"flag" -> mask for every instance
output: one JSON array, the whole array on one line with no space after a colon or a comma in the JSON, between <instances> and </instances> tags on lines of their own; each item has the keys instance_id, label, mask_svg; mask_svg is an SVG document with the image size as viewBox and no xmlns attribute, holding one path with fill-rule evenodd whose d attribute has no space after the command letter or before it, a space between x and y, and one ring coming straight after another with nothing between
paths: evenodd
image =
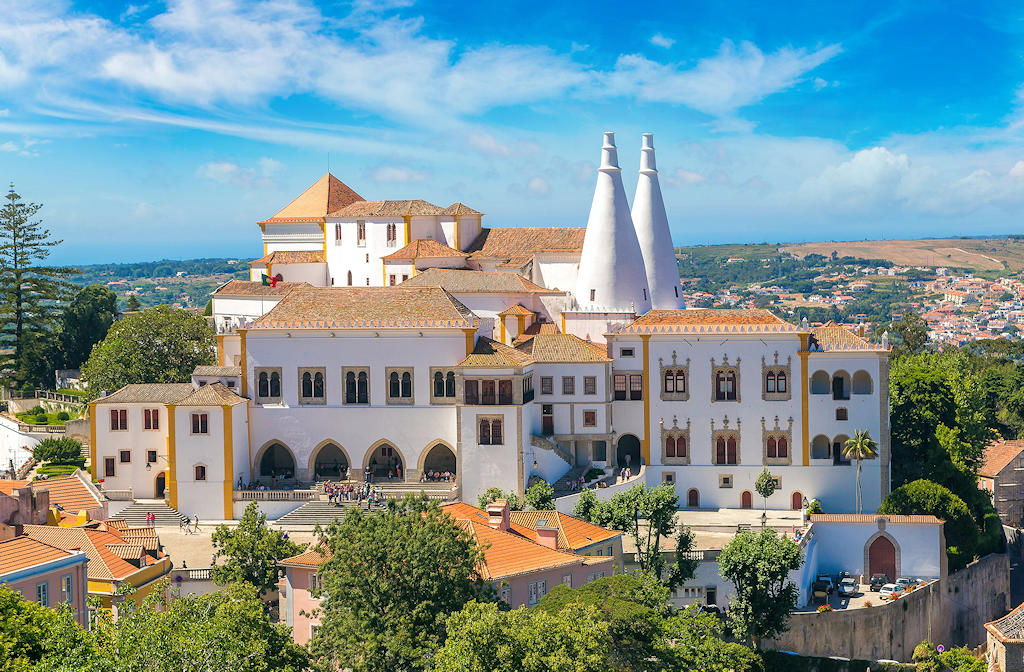
<instances>
[{"instance_id":1,"label":"flag","mask_svg":"<svg viewBox=\"0 0 1024 672\"><path fill-rule=\"evenodd\" d=\"M265 274L261 274L261 282L263 286L271 286L271 281L269 277Z\"/></svg>"}]
</instances>

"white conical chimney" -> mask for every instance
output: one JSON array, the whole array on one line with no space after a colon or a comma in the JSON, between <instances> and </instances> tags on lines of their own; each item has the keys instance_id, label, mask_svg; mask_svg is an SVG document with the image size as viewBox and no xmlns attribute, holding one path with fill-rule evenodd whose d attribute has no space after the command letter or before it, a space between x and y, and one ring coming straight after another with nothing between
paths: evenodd
<instances>
[{"instance_id":1,"label":"white conical chimney","mask_svg":"<svg viewBox=\"0 0 1024 672\"><path fill-rule=\"evenodd\" d=\"M683 307L683 302L678 268L656 167L653 134L645 132L642 136L641 160L638 183L633 202L632 217L643 258L653 309L677 309Z\"/></svg>"},{"instance_id":2,"label":"white conical chimney","mask_svg":"<svg viewBox=\"0 0 1024 672\"><path fill-rule=\"evenodd\" d=\"M651 307L649 292L643 257L631 217L618 163L613 132L605 132L602 150L602 159L588 221L578 272L575 297L581 310L592 311L646 313Z\"/></svg>"}]
</instances>

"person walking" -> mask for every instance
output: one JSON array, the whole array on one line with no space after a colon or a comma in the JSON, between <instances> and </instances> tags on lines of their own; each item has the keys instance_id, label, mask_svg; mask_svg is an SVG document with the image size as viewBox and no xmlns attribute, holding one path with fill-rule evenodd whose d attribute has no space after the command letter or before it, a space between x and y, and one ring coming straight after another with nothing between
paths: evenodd
<instances>
[{"instance_id":1,"label":"person walking","mask_svg":"<svg viewBox=\"0 0 1024 672\"><path fill-rule=\"evenodd\" d=\"M194 518L194 533L198 534L200 531L199 522L199 518L197 514Z\"/></svg>"}]
</instances>

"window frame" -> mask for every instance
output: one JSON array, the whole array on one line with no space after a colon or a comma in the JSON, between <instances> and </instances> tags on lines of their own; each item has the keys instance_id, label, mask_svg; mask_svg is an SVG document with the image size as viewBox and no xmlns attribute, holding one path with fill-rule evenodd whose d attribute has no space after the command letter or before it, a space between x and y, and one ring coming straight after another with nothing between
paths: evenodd
<instances>
[{"instance_id":1,"label":"window frame","mask_svg":"<svg viewBox=\"0 0 1024 672\"><path fill-rule=\"evenodd\" d=\"M72 602L74 590L74 574L63 574L60 579L61 602L66 603Z\"/></svg>"},{"instance_id":2,"label":"window frame","mask_svg":"<svg viewBox=\"0 0 1024 672\"><path fill-rule=\"evenodd\" d=\"M115 457L105 456L104 459L104 478L116 478L116 461Z\"/></svg>"},{"instance_id":3,"label":"window frame","mask_svg":"<svg viewBox=\"0 0 1024 672\"><path fill-rule=\"evenodd\" d=\"M691 463L692 446L690 436L690 423L688 419L685 427L681 428L677 426L662 429L660 439L660 447L661 463L667 465L687 465ZM673 447L673 454L669 455L668 445L671 439ZM683 441L683 456L679 454L679 441Z\"/></svg>"},{"instance_id":4,"label":"window frame","mask_svg":"<svg viewBox=\"0 0 1024 672\"><path fill-rule=\"evenodd\" d=\"M43 581L36 584L36 603L43 607L49 607L49 594L48 596L49 581Z\"/></svg>"},{"instance_id":5,"label":"window frame","mask_svg":"<svg viewBox=\"0 0 1024 672\"><path fill-rule=\"evenodd\" d=\"M128 418L127 409L121 408L110 409L109 419L110 417L110 431L128 431Z\"/></svg>"},{"instance_id":6,"label":"window frame","mask_svg":"<svg viewBox=\"0 0 1024 672\"><path fill-rule=\"evenodd\" d=\"M414 366L400 366L398 367L385 367L385 389L387 405L415 405L415 385ZM394 391L398 392L397 396L392 396ZM408 384L405 382L408 377ZM397 383L397 388L393 387Z\"/></svg>"},{"instance_id":7,"label":"window frame","mask_svg":"<svg viewBox=\"0 0 1024 672\"><path fill-rule=\"evenodd\" d=\"M597 413L596 409L584 409L582 412L582 427L597 427Z\"/></svg>"},{"instance_id":8,"label":"window frame","mask_svg":"<svg viewBox=\"0 0 1024 672\"><path fill-rule=\"evenodd\" d=\"M562 395L567 396L575 396L575 376L562 376Z\"/></svg>"},{"instance_id":9,"label":"window frame","mask_svg":"<svg viewBox=\"0 0 1024 672\"><path fill-rule=\"evenodd\" d=\"M118 459L119 463L124 464L131 464L131 449L120 449L118 452ZM127 456L127 459L124 458Z\"/></svg>"},{"instance_id":10,"label":"window frame","mask_svg":"<svg viewBox=\"0 0 1024 672\"><path fill-rule=\"evenodd\" d=\"M458 389L457 379L454 370L449 367L429 367L430 395L430 404L456 404ZM440 379L442 395L436 395L437 389L438 375L442 376ZM448 394L448 380L449 374L451 377L451 395Z\"/></svg>"},{"instance_id":11,"label":"window frame","mask_svg":"<svg viewBox=\"0 0 1024 672\"><path fill-rule=\"evenodd\" d=\"M210 434L209 429L209 413L205 411L192 411L189 416L190 422L190 435L203 436L207 436Z\"/></svg>"},{"instance_id":12,"label":"window frame","mask_svg":"<svg viewBox=\"0 0 1024 672\"><path fill-rule=\"evenodd\" d=\"M483 414L475 415L475 428L477 441L477 445L501 446L505 445L504 418L502 415ZM495 438L495 427L498 431L498 436L497 441Z\"/></svg>"},{"instance_id":13,"label":"window frame","mask_svg":"<svg viewBox=\"0 0 1024 672\"><path fill-rule=\"evenodd\" d=\"M253 372L253 379L255 382L255 402L258 404L271 404L282 402L283 392L281 383L282 371L282 367L254 367ZM267 395L262 395L260 387L260 378L261 374L267 374ZM274 390L273 378L275 374L277 375L278 387L276 396L272 394Z\"/></svg>"},{"instance_id":14,"label":"window frame","mask_svg":"<svg viewBox=\"0 0 1024 672\"><path fill-rule=\"evenodd\" d=\"M297 379L298 391L297 396L298 404L302 406L321 406L326 405L327 401L326 376L327 372L326 367L298 367L297 372ZM317 389L317 376L322 376L320 395L316 395ZM306 376L309 376L309 389L310 395L306 396Z\"/></svg>"},{"instance_id":15,"label":"window frame","mask_svg":"<svg viewBox=\"0 0 1024 672\"><path fill-rule=\"evenodd\" d=\"M597 395L597 376L583 376L583 394L586 396L593 396Z\"/></svg>"},{"instance_id":16,"label":"window frame","mask_svg":"<svg viewBox=\"0 0 1024 672\"><path fill-rule=\"evenodd\" d=\"M193 480L196 482L207 482L208 478L208 472L207 465L201 463L193 465Z\"/></svg>"},{"instance_id":17,"label":"window frame","mask_svg":"<svg viewBox=\"0 0 1024 672\"><path fill-rule=\"evenodd\" d=\"M664 365L660 367L660 399L664 401L688 401L690 397L689 364L689 358L685 364L676 364ZM679 390L681 382L682 390Z\"/></svg>"},{"instance_id":18,"label":"window frame","mask_svg":"<svg viewBox=\"0 0 1024 672\"><path fill-rule=\"evenodd\" d=\"M553 376L540 376L540 394L546 396L553 395Z\"/></svg>"},{"instance_id":19,"label":"window frame","mask_svg":"<svg viewBox=\"0 0 1024 672\"><path fill-rule=\"evenodd\" d=\"M342 404L346 406L371 406L372 394L370 372L370 367L342 367ZM353 378L352 383L353 401L349 401L348 374L351 373ZM365 383L365 401L360 401L360 382Z\"/></svg>"},{"instance_id":20,"label":"window frame","mask_svg":"<svg viewBox=\"0 0 1024 672\"><path fill-rule=\"evenodd\" d=\"M143 410L143 429L146 431L159 431L160 427L159 414L159 408L148 408Z\"/></svg>"}]
</instances>

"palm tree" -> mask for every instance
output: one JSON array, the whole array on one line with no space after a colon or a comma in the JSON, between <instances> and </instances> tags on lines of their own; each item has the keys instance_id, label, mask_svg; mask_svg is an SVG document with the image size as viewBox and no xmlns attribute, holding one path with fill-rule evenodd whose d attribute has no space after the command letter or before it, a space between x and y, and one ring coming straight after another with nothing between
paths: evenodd
<instances>
[{"instance_id":1,"label":"palm tree","mask_svg":"<svg viewBox=\"0 0 1024 672\"><path fill-rule=\"evenodd\" d=\"M868 430L856 430L854 436L845 442L843 450L843 457L856 459L857 466L856 477L856 506L858 514L862 512L861 473L861 460L877 457L877 444L870 436Z\"/></svg>"}]
</instances>

